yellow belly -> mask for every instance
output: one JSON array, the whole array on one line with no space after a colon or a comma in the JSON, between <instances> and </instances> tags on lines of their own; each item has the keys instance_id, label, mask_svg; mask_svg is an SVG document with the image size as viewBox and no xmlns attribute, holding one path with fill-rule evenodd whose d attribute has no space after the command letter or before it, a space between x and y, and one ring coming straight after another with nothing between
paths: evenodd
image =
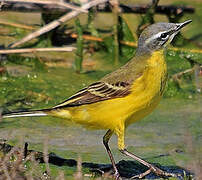
<instances>
[{"instance_id":1,"label":"yellow belly","mask_svg":"<svg viewBox=\"0 0 202 180\"><path fill-rule=\"evenodd\" d=\"M109 129L114 130L118 127L123 126L127 126L132 123L143 118L145 116L149 114L158 104L162 96L163 91L165 86L166 76L166 65L163 56L159 56L158 60L154 55L147 61L149 62L142 76L135 80L135 81L132 85L131 94L125 97L108 100L103 101L91 104L74 107L70 107L66 109L57 111L51 114L60 117L65 118L67 122L71 122L82 125L88 128L97 129Z\"/></svg>"}]
</instances>

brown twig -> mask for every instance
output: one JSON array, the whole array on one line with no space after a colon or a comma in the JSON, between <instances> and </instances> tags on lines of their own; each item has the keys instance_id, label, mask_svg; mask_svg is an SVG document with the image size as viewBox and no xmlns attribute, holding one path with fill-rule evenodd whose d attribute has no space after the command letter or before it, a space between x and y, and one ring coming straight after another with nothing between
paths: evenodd
<instances>
[{"instance_id":1,"label":"brown twig","mask_svg":"<svg viewBox=\"0 0 202 180\"><path fill-rule=\"evenodd\" d=\"M74 175L74 179L77 180L82 180L83 179L82 168L82 160L80 156L79 155L77 162L77 171Z\"/></svg>"},{"instance_id":2,"label":"brown twig","mask_svg":"<svg viewBox=\"0 0 202 180\"><path fill-rule=\"evenodd\" d=\"M38 4L49 5L53 5L62 6L68 9L72 9L73 10L82 12L87 13L88 11L84 9L79 7L65 2L57 1L40 0L28 0L30 1L26 0L3 0L4 3L9 2L14 3L18 2L19 3L25 3Z\"/></svg>"},{"instance_id":3,"label":"brown twig","mask_svg":"<svg viewBox=\"0 0 202 180\"><path fill-rule=\"evenodd\" d=\"M12 23L14 22L9 22L1 20L0 19L0 24L4 25L9 26L20 28L30 30L36 30L36 28L34 27L22 24Z\"/></svg>"},{"instance_id":4,"label":"brown twig","mask_svg":"<svg viewBox=\"0 0 202 180\"><path fill-rule=\"evenodd\" d=\"M82 12L79 11L73 11L64 15L58 19L53 21L52 22L48 24L36 31L26 36L20 40L11 45L10 48L13 48L25 43L26 42L43 34L48 32L53 29L65 22L77 16ZM86 10L99 4L107 2L109 0L93 0L95 1L91 1L83 5L81 8Z\"/></svg>"},{"instance_id":5,"label":"brown twig","mask_svg":"<svg viewBox=\"0 0 202 180\"><path fill-rule=\"evenodd\" d=\"M92 41L103 42L103 39L101 38L89 35L83 35L83 37L82 35L83 39ZM69 36L71 36L71 38L75 38L75 39L79 36L77 34L73 33Z\"/></svg>"},{"instance_id":6,"label":"brown twig","mask_svg":"<svg viewBox=\"0 0 202 180\"><path fill-rule=\"evenodd\" d=\"M179 81L180 78L184 75L189 73L193 73L195 71L195 67L192 68L188 69L187 69L183 71L177 73L173 75L172 74L172 79L175 81ZM202 66L199 66L199 68L202 68Z\"/></svg>"},{"instance_id":7,"label":"brown twig","mask_svg":"<svg viewBox=\"0 0 202 180\"><path fill-rule=\"evenodd\" d=\"M75 47L59 47L55 48L33 48L17 49L8 49L0 50L0 54L11 54L22 53L26 53L41 52L48 52L52 51L65 52L70 52L76 49Z\"/></svg>"},{"instance_id":8,"label":"brown twig","mask_svg":"<svg viewBox=\"0 0 202 180\"><path fill-rule=\"evenodd\" d=\"M83 39L91 41L102 42L104 41L103 38L93 36L89 35L83 35ZM137 43L129 41L120 41L121 44L126 45L132 47L137 47ZM75 38L75 39L79 36L77 34L73 33L69 36L71 36L71 38Z\"/></svg>"},{"instance_id":9,"label":"brown twig","mask_svg":"<svg viewBox=\"0 0 202 180\"><path fill-rule=\"evenodd\" d=\"M187 52L196 53L200 53L201 55L202 51L201 49L190 49L180 48L172 47L168 49L171 49L169 50L178 51Z\"/></svg>"},{"instance_id":10,"label":"brown twig","mask_svg":"<svg viewBox=\"0 0 202 180\"><path fill-rule=\"evenodd\" d=\"M48 147L48 139L47 137L44 143L43 155L44 155L43 159L45 163L46 171L48 176L50 176L50 170L49 163L47 162L49 162Z\"/></svg>"}]
</instances>

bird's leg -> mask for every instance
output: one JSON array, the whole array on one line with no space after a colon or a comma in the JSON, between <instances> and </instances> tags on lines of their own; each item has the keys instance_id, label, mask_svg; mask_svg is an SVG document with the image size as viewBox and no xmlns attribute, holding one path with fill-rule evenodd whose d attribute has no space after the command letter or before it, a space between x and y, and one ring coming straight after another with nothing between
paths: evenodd
<instances>
[{"instance_id":1,"label":"bird's leg","mask_svg":"<svg viewBox=\"0 0 202 180\"><path fill-rule=\"evenodd\" d=\"M143 173L133 177L134 178L142 178L151 172L152 172L161 177L177 177L178 175L171 173L166 172L162 170L147 162L143 160L137 156L129 152L125 149L119 151L121 151L121 153L125 154L125 155L130 157L144 165L148 167L150 169L148 170L147 171Z\"/></svg>"},{"instance_id":2,"label":"bird's leg","mask_svg":"<svg viewBox=\"0 0 202 180\"><path fill-rule=\"evenodd\" d=\"M112 154L108 144L109 140L111 137L113 133L113 131L109 130L108 130L104 136L103 139L103 143L105 147L111 161L114 171L115 179L118 180L120 177L119 173L117 168Z\"/></svg>"}]
</instances>

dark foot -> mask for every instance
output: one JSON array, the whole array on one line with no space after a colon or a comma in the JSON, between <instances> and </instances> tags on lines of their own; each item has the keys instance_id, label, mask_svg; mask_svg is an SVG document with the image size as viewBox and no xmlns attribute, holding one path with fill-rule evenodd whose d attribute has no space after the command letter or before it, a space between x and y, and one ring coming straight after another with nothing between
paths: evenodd
<instances>
[{"instance_id":1,"label":"dark foot","mask_svg":"<svg viewBox=\"0 0 202 180\"><path fill-rule=\"evenodd\" d=\"M171 177L182 177L182 176L178 174L170 173L164 171L156 167L142 159L135 155L136 154L131 153L125 149L121 150L120 151L120 152L130 157L139 162L145 166L147 166L149 169L145 172L141 174L137 175L131 178L134 178L132 179L137 178L142 178L146 176L147 175L152 172L153 173L160 177L166 177L164 178Z\"/></svg>"},{"instance_id":2,"label":"dark foot","mask_svg":"<svg viewBox=\"0 0 202 180\"><path fill-rule=\"evenodd\" d=\"M100 175L101 176L105 178L106 177L110 177L116 180L122 180L122 177L121 179L120 175L118 171L115 172L115 174L113 170L111 170L108 172L104 172L103 170L99 169L94 169L93 172Z\"/></svg>"},{"instance_id":3,"label":"dark foot","mask_svg":"<svg viewBox=\"0 0 202 180\"><path fill-rule=\"evenodd\" d=\"M153 173L160 177L165 177L163 178L172 177L178 177L182 175L171 173L166 172L154 166L151 166L149 170L145 171L145 172L138 175L132 177L131 179L141 179L145 177L147 175L151 173Z\"/></svg>"}]
</instances>

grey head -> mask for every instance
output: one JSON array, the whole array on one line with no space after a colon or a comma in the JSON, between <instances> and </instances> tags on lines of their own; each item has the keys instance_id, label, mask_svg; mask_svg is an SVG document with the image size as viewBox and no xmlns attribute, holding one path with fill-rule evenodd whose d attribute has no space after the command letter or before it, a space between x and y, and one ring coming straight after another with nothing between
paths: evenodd
<instances>
[{"instance_id":1,"label":"grey head","mask_svg":"<svg viewBox=\"0 0 202 180\"><path fill-rule=\"evenodd\" d=\"M172 41L175 36L180 30L182 28L191 22L193 21L189 20L182 23L168 23L162 22L153 24L146 28L141 34L138 41L138 47L136 53L136 55L139 55L150 54L155 51L161 49L165 47Z\"/></svg>"}]
</instances>

